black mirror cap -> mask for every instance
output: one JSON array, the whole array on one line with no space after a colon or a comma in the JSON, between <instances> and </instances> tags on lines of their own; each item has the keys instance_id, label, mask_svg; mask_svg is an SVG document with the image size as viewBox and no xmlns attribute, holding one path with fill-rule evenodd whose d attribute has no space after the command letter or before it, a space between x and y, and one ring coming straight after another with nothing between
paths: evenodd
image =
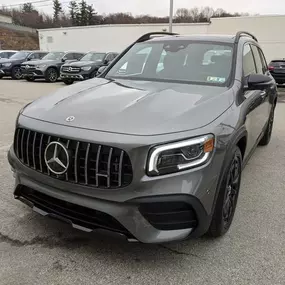
<instances>
[{"instance_id":1,"label":"black mirror cap","mask_svg":"<svg viewBox=\"0 0 285 285\"><path fill-rule=\"evenodd\" d=\"M66 58L62 58L62 60L60 61L65 62L66 60Z\"/></svg>"},{"instance_id":2,"label":"black mirror cap","mask_svg":"<svg viewBox=\"0 0 285 285\"><path fill-rule=\"evenodd\" d=\"M251 90L263 90L269 87L272 83L273 79L270 77L266 75L260 74L250 74L247 81L248 85L248 88Z\"/></svg>"}]
</instances>

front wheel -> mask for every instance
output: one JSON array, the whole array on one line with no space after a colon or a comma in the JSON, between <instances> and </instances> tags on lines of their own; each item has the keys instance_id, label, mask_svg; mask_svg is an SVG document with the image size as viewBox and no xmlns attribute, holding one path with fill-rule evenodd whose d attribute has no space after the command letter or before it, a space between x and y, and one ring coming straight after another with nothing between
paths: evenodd
<instances>
[{"instance_id":1,"label":"front wheel","mask_svg":"<svg viewBox=\"0 0 285 285\"><path fill-rule=\"evenodd\" d=\"M22 73L20 67L13 67L12 70L11 75L12 79L18 80L22 79Z\"/></svg>"},{"instance_id":2,"label":"front wheel","mask_svg":"<svg viewBox=\"0 0 285 285\"><path fill-rule=\"evenodd\" d=\"M272 132L274 120L274 107L272 107L272 110L271 110L267 126L264 134L262 138L259 143L259 145L264 146L268 145L271 139Z\"/></svg>"},{"instance_id":3,"label":"front wheel","mask_svg":"<svg viewBox=\"0 0 285 285\"><path fill-rule=\"evenodd\" d=\"M74 83L74 80L70 79L63 79L63 81L66 85L70 85Z\"/></svg>"},{"instance_id":4,"label":"front wheel","mask_svg":"<svg viewBox=\"0 0 285 285\"><path fill-rule=\"evenodd\" d=\"M237 203L240 188L242 165L242 157L240 149L236 145L232 150L224 173L222 179L212 219L210 226L208 230L207 234L212 237L219 237L224 235L229 229L231 225L234 215Z\"/></svg>"},{"instance_id":5,"label":"front wheel","mask_svg":"<svg viewBox=\"0 0 285 285\"><path fill-rule=\"evenodd\" d=\"M58 73L56 69L54 68L50 68L46 71L45 76L45 80L48 82L56 82L58 78Z\"/></svg>"}]
</instances>

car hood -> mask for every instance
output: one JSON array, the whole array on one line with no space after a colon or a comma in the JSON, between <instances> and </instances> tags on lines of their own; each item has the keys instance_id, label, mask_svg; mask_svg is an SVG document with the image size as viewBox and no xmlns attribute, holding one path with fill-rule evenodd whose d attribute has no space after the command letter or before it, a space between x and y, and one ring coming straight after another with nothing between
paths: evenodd
<instances>
[{"instance_id":1,"label":"car hood","mask_svg":"<svg viewBox=\"0 0 285 285\"><path fill-rule=\"evenodd\" d=\"M110 132L137 135L157 135L185 131L202 127L210 123L223 113L233 102L233 92L223 87L168 83L163 83L144 81L114 80L109 80L101 78L97 78L63 88L51 95L40 98L35 101L31 104L23 111L23 115L32 118L53 123L81 128ZM71 123L66 120L70 116L76 117Z\"/></svg>"},{"instance_id":2,"label":"car hood","mask_svg":"<svg viewBox=\"0 0 285 285\"><path fill-rule=\"evenodd\" d=\"M27 61L22 64L25 65L23 64L29 65L41 65L48 64L46 65L55 64L61 62L60 60L36 60L32 61Z\"/></svg>"},{"instance_id":3,"label":"car hood","mask_svg":"<svg viewBox=\"0 0 285 285\"><path fill-rule=\"evenodd\" d=\"M88 61L77 61L73 62L70 62L64 65L68 66L79 67L90 66L90 65L94 66L102 64L101 60L100 62Z\"/></svg>"}]
</instances>

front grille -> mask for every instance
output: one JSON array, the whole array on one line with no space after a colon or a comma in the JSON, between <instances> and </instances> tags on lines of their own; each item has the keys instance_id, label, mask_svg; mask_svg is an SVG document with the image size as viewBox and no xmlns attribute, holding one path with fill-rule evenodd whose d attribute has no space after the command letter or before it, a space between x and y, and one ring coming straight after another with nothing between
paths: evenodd
<instances>
[{"instance_id":1,"label":"front grille","mask_svg":"<svg viewBox=\"0 0 285 285\"><path fill-rule=\"evenodd\" d=\"M80 72L80 68L76 67L63 66L62 69L63 72L72 73L76 73Z\"/></svg>"},{"instance_id":2,"label":"front grille","mask_svg":"<svg viewBox=\"0 0 285 285\"><path fill-rule=\"evenodd\" d=\"M54 178L74 183L97 188L101 188L114 189L128 186L131 182L133 176L131 162L126 152L120 149L113 147L68 139L41 133L26 129L18 128L15 133L14 144L14 149L17 156L23 164L37 171ZM65 174L58 175L55 174L49 170L45 162L44 154L47 146L51 142L59 142L63 144L68 151L69 157L69 166Z\"/></svg>"},{"instance_id":3,"label":"front grille","mask_svg":"<svg viewBox=\"0 0 285 285\"><path fill-rule=\"evenodd\" d=\"M139 210L146 219L152 225L156 228L162 230L176 230L183 229L192 228L196 227L198 223L195 212L191 206L186 203L182 202L156 202L154 203L144 203L139 206Z\"/></svg>"},{"instance_id":4,"label":"front grille","mask_svg":"<svg viewBox=\"0 0 285 285\"><path fill-rule=\"evenodd\" d=\"M125 234L130 235L128 231L113 217L103 212L78 205L54 198L50 196L44 194L22 185L19 185L15 192L15 197L22 197L29 201L36 207L50 214L54 214L72 222L74 224L93 230L97 228L101 228Z\"/></svg>"}]
</instances>

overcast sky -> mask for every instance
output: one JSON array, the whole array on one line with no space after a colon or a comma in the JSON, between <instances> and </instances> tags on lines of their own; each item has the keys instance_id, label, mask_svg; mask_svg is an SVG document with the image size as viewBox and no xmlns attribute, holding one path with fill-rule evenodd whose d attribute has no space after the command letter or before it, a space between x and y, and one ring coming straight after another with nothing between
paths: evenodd
<instances>
[{"instance_id":1,"label":"overcast sky","mask_svg":"<svg viewBox=\"0 0 285 285\"><path fill-rule=\"evenodd\" d=\"M230 12L246 12L252 14L285 14L285 0L233 0L174 0L174 11L178 8L190 8L195 7L210 6L214 8L222 8ZM169 0L87 0L88 3L93 4L94 8L100 13L130 12L135 15L142 14L148 14L162 16L168 14L169 6ZM51 11L51 4L52 0L49 0L50 2L36 4L39 10L43 10L47 12ZM0 4L5 4L9 5L27 2L29 0L0 0ZM69 0L61 0L66 7ZM40 0L30 0L31 2Z\"/></svg>"}]
</instances>

